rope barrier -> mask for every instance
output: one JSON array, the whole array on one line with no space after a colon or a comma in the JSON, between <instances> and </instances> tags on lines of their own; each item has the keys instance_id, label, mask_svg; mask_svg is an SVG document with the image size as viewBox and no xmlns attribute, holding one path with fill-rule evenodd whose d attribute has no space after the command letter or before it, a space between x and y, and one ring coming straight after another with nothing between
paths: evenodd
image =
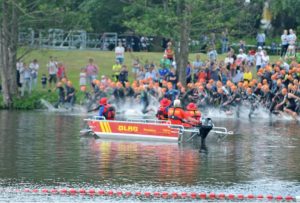
<instances>
[{"instance_id":1,"label":"rope barrier","mask_svg":"<svg viewBox=\"0 0 300 203\"><path fill-rule=\"evenodd\" d=\"M295 201L300 199L300 197L296 197L288 195L284 197L280 195L275 196L271 194L264 195L260 194L257 195L251 194L246 195L242 194L238 194L212 193L214 192L208 193L203 193L205 192L199 193L193 192L189 193L185 192L174 192L170 193L166 192L148 192L150 191L142 192L138 191L134 192L126 191L102 190L90 189L76 189L72 188L68 189L64 188L60 189L49 189L45 188L41 189L31 189L27 188L22 190L16 190L13 192L22 193L40 194L57 195L81 195L100 196L119 197L123 197L130 198L128 197L145 198L152 198L175 199L187 199L185 198L204 200L226 200L233 201L240 200L238 201L247 200L266 200L270 201L274 200L279 201Z\"/></svg>"}]
</instances>

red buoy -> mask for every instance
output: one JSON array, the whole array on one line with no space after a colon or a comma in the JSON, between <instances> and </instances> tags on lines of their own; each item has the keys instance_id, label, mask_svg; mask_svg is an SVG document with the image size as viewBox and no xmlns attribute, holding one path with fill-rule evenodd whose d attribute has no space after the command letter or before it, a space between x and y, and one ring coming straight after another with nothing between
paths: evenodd
<instances>
[{"instance_id":1,"label":"red buoy","mask_svg":"<svg viewBox=\"0 0 300 203\"><path fill-rule=\"evenodd\" d=\"M259 194L261 195L257 195L257 199L263 199L263 195Z\"/></svg>"},{"instance_id":2,"label":"red buoy","mask_svg":"<svg viewBox=\"0 0 300 203\"><path fill-rule=\"evenodd\" d=\"M114 192L110 190L111 191L109 191L106 193L110 196L113 196L114 194Z\"/></svg>"},{"instance_id":3,"label":"red buoy","mask_svg":"<svg viewBox=\"0 0 300 203\"><path fill-rule=\"evenodd\" d=\"M158 192L154 192L153 195L155 197L160 197L160 193Z\"/></svg>"},{"instance_id":4,"label":"red buoy","mask_svg":"<svg viewBox=\"0 0 300 203\"><path fill-rule=\"evenodd\" d=\"M40 191L37 189L33 189L32 192L34 193L38 193Z\"/></svg>"},{"instance_id":5,"label":"red buoy","mask_svg":"<svg viewBox=\"0 0 300 203\"><path fill-rule=\"evenodd\" d=\"M210 199L215 199L216 196L215 193L210 193L209 196Z\"/></svg>"},{"instance_id":6,"label":"red buoy","mask_svg":"<svg viewBox=\"0 0 300 203\"><path fill-rule=\"evenodd\" d=\"M267 199L270 200L274 199L273 198L273 195L269 194L268 196L267 194Z\"/></svg>"},{"instance_id":7,"label":"red buoy","mask_svg":"<svg viewBox=\"0 0 300 203\"><path fill-rule=\"evenodd\" d=\"M247 197L249 198L247 199L253 199L254 197L254 195L253 194L249 194Z\"/></svg>"},{"instance_id":8,"label":"red buoy","mask_svg":"<svg viewBox=\"0 0 300 203\"><path fill-rule=\"evenodd\" d=\"M293 199L293 197L291 196L287 196L285 197L286 201L292 201Z\"/></svg>"},{"instance_id":9,"label":"red buoy","mask_svg":"<svg viewBox=\"0 0 300 203\"><path fill-rule=\"evenodd\" d=\"M237 197L239 199L244 199L244 195L242 194L238 194Z\"/></svg>"},{"instance_id":10,"label":"red buoy","mask_svg":"<svg viewBox=\"0 0 300 203\"><path fill-rule=\"evenodd\" d=\"M89 194L95 194L95 190L93 189L89 189Z\"/></svg>"},{"instance_id":11,"label":"red buoy","mask_svg":"<svg viewBox=\"0 0 300 203\"><path fill-rule=\"evenodd\" d=\"M225 194L224 193L220 193L218 196L219 199L225 199Z\"/></svg>"},{"instance_id":12,"label":"red buoy","mask_svg":"<svg viewBox=\"0 0 300 203\"><path fill-rule=\"evenodd\" d=\"M151 195L151 193L149 192L145 192L144 195L146 197L150 197Z\"/></svg>"},{"instance_id":13,"label":"red buoy","mask_svg":"<svg viewBox=\"0 0 300 203\"><path fill-rule=\"evenodd\" d=\"M124 194L123 193L122 191L119 191L115 193L118 195L116 196L120 197Z\"/></svg>"},{"instance_id":14,"label":"red buoy","mask_svg":"<svg viewBox=\"0 0 300 203\"><path fill-rule=\"evenodd\" d=\"M187 193L186 192L182 192L181 195L182 198L186 198L187 197Z\"/></svg>"},{"instance_id":15,"label":"red buoy","mask_svg":"<svg viewBox=\"0 0 300 203\"><path fill-rule=\"evenodd\" d=\"M162 192L162 197L164 198L168 198L169 195L168 192Z\"/></svg>"},{"instance_id":16,"label":"red buoy","mask_svg":"<svg viewBox=\"0 0 300 203\"><path fill-rule=\"evenodd\" d=\"M72 188L69 190L70 194L76 194L78 192L73 188Z\"/></svg>"},{"instance_id":17,"label":"red buoy","mask_svg":"<svg viewBox=\"0 0 300 203\"><path fill-rule=\"evenodd\" d=\"M229 198L231 200L235 198L235 195L233 194L228 194L227 198L228 196L228 200Z\"/></svg>"},{"instance_id":18,"label":"red buoy","mask_svg":"<svg viewBox=\"0 0 300 203\"><path fill-rule=\"evenodd\" d=\"M26 188L25 187L24 192L29 193L27 192L31 192L30 189Z\"/></svg>"},{"instance_id":19,"label":"red buoy","mask_svg":"<svg viewBox=\"0 0 300 203\"><path fill-rule=\"evenodd\" d=\"M178 198L178 193L174 192L170 195L172 195L172 198Z\"/></svg>"},{"instance_id":20,"label":"red buoy","mask_svg":"<svg viewBox=\"0 0 300 203\"><path fill-rule=\"evenodd\" d=\"M141 196L141 192L137 192L136 191L135 196Z\"/></svg>"},{"instance_id":21,"label":"red buoy","mask_svg":"<svg viewBox=\"0 0 300 203\"><path fill-rule=\"evenodd\" d=\"M48 189L42 189L42 193L48 193L49 192Z\"/></svg>"},{"instance_id":22,"label":"red buoy","mask_svg":"<svg viewBox=\"0 0 300 203\"><path fill-rule=\"evenodd\" d=\"M103 190L99 190L98 193L98 195L102 196L105 195L105 191Z\"/></svg>"},{"instance_id":23,"label":"red buoy","mask_svg":"<svg viewBox=\"0 0 300 203\"><path fill-rule=\"evenodd\" d=\"M277 197L276 195L276 200L282 200L284 198L282 196L278 195Z\"/></svg>"},{"instance_id":24,"label":"red buoy","mask_svg":"<svg viewBox=\"0 0 300 203\"><path fill-rule=\"evenodd\" d=\"M63 194L66 194L67 193L67 189L62 189L59 191Z\"/></svg>"},{"instance_id":25,"label":"red buoy","mask_svg":"<svg viewBox=\"0 0 300 203\"><path fill-rule=\"evenodd\" d=\"M206 193L200 193L199 196L201 199L206 199Z\"/></svg>"},{"instance_id":26,"label":"red buoy","mask_svg":"<svg viewBox=\"0 0 300 203\"><path fill-rule=\"evenodd\" d=\"M191 198L193 199L197 198L197 194L194 192L193 191L190 195Z\"/></svg>"},{"instance_id":27,"label":"red buoy","mask_svg":"<svg viewBox=\"0 0 300 203\"><path fill-rule=\"evenodd\" d=\"M80 188L79 193L83 195L86 194L86 190L85 189L81 189Z\"/></svg>"},{"instance_id":28,"label":"red buoy","mask_svg":"<svg viewBox=\"0 0 300 203\"><path fill-rule=\"evenodd\" d=\"M53 189L52 188L51 193L54 194L58 193L58 190L57 189Z\"/></svg>"},{"instance_id":29,"label":"red buoy","mask_svg":"<svg viewBox=\"0 0 300 203\"><path fill-rule=\"evenodd\" d=\"M132 195L132 193L130 192L125 192L125 196L128 197Z\"/></svg>"}]
</instances>

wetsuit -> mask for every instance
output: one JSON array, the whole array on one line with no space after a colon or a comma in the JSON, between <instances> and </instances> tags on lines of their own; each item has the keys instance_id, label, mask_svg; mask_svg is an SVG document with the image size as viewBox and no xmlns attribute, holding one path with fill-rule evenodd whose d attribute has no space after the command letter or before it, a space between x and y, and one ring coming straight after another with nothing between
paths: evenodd
<instances>
[{"instance_id":1,"label":"wetsuit","mask_svg":"<svg viewBox=\"0 0 300 203\"><path fill-rule=\"evenodd\" d=\"M76 100L75 92L75 88L73 87L69 87L65 90L67 91L67 95L66 102L70 103L72 106L73 106Z\"/></svg>"},{"instance_id":2,"label":"wetsuit","mask_svg":"<svg viewBox=\"0 0 300 203\"><path fill-rule=\"evenodd\" d=\"M59 96L58 100L54 105L55 109L56 107L57 109L60 104L64 104L65 102L65 91L63 87L59 87L57 88L58 90L58 96Z\"/></svg>"}]
</instances>

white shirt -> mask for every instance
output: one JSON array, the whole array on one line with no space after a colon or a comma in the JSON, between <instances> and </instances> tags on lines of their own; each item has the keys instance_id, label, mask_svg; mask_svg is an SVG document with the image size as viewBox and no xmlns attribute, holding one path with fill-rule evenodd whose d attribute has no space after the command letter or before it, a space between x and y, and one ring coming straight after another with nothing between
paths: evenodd
<instances>
[{"instance_id":1,"label":"white shirt","mask_svg":"<svg viewBox=\"0 0 300 203\"><path fill-rule=\"evenodd\" d=\"M16 69L20 71L24 66L23 62L17 62L16 65Z\"/></svg>"},{"instance_id":2,"label":"white shirt","mask_svg":"<svg viewBox=\"0 0 300 203\"><path fill-rule=\"evenodd\" d=\"M233 64L234 60L232 57L226 57L224 61L224 62L226 65L229 64Z\"/></svg>"},{"instance_id":3,"label":"white shirt","mask_svg":"<svg viewBox=\"0 0 300 203\"><path fill-rule=\"evenodd\" d=\"M281 34L281 39L282 45L287 45L288 43L288 35L287 34L283 34L282 36Z\"/></svg>"},{"instance_id":4,"label":"white shirt","mask_svg":"<svg viewBox=\"0 0 300 203\"><path fill-rule=\"evenodd\" d=\"M242 53L240 54L237 55L238 60L239 58L243 60L243 61L247 59L247 55L244 53Z\"/></svg>"},{"instance_id":5,"label":"white shirt","mask_svg":"<svg viewBox=\"0 0 300 203\"><path fill-rule=\"evenodd\" d=\"M39 68L39 64L37 63L31 63L30 62L29 67L32 71L37 73Z\"/></svg>"},{"instance_id":6,"label":"white shirt","mask_svg":"<svg viewBox=\"0 0 300 203\"><path fill-rule=\"evenodd\" d=\"M117 58L124 58L124 54L125 50L124 47L120 46L119 46L115 48L115 53Z\"/></svg>"},{"instance_id":7,"label":"white shirt","mask_svg":"<svg viewBox=\"0 0 300 203\"><path fill-rule=\"evenodd\" d=\"M288 41L289 45L294 45L295 43L297 38L295 34L289 34L288 37Z\"/></svg>"},{"instance_id":8,"label":"white shirt","mask_svg":"<svg viewBox=\"0 0 300 203\"><path fill-rule=\"evenodd\" d=\"M51 75L53 75L57 73L57 67L55 61L49 61L48 65L47 63L48 73Z\"/></svg>"},{"instance_id":9,"label":"white shirt","mask_svg":"<svg viewBox=\"0 0 300 203\"><path fill-rule=\"evenodd\" d=\"M256 66L261 66L262 65L263 57L264 55L262 51L258 52L255 54L256 63Z\"/></svg>"}]
</instances>

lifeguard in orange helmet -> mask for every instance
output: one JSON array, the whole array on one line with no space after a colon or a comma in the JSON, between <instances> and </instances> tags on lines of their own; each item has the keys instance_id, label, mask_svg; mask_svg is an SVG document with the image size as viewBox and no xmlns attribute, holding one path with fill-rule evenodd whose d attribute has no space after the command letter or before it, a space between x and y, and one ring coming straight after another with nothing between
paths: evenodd
<instances>
[{"instance_id":1,"label":"lifeguard in orange helmet","mask_svg":"<svg viewBox=\"0 0 300 203\"><path fill-rule=\"evenodd\" d=\"M99 102L100 106L99 111L99 116L104 117L105 117L106 120L114 120L115 116L115 111L114 107L107 103L107 99L108 98L105 97L101 98Z\"/></svg>"},{"instance_id":2,"label":"lifeguard in orange helmet","mask_svg":"<svg viewBox=\"0 0 300 203\"><path fill-rule=\"evenodd\" d=\"M160 102L160 106L158 110L156 115L157 119L162 120L168 120L168 111L171 104L171 101L169 99L165 98L163 98Z\"/></svg>"},{"instance_id":3,"label":"lifeguard in orange helmet","mask_svg":"<svg viewBox=\"0 0 300 203\"><path fill-rule=\"evenodd\" d=\"M176 99L175 101L174 99L174 107L170 108L169 107L168 114L168 118L171 123L171 124L178 125L182 125L186 127L190 127L192 122L197 122L196 120L191 117L188 117L185 111L182 109L180 100Z\"/></svg>"},{"instance_id":4,"label":"lifeguard in orange helmet","mask_svg":"<svg viewBox=\"0 0 300 203\"><path fill-rule=\"evenodd\" d=\"M201 113L198 109L196 104L194 103L189 103L186 107L186 115L188 118L192 118L196 120L196 122L189 121L191 122L189 123L193 126L198 125L201 123Z\"/></svg>"}]
</instances>

